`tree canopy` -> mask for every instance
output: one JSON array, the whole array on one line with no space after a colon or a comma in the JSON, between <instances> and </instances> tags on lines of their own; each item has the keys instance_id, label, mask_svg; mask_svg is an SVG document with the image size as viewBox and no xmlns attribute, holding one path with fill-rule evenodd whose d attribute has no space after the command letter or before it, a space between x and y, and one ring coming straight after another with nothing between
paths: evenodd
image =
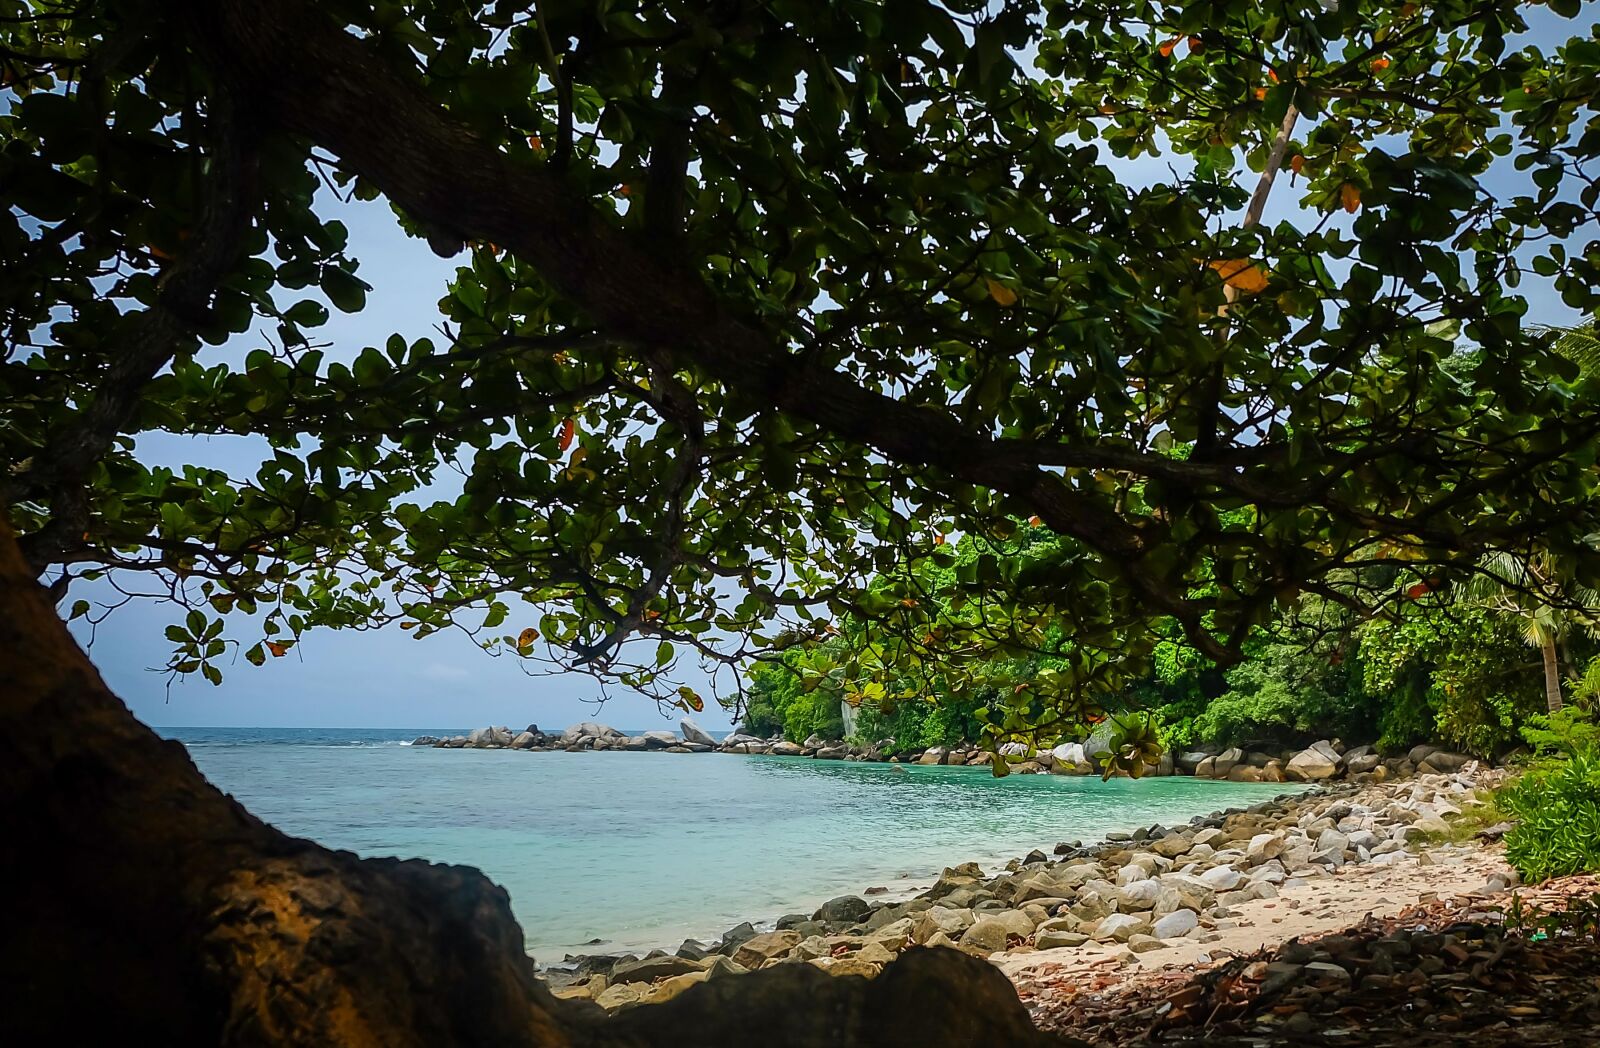
<instances>
[{"instance_id":1,"label":"tree canopy","mask_svg":"<svg viewBox=\"0 0 1600 1048\"><path fill-rule=\"evenodd\" d=\"M171 627L175 669L218 678L234 643L258 663L314 628L401 624L420 637L457 624L528 663L587 670L696 709L678 661L736 662L860 625L844 676L867 683L889 664L942 667L1067 641L1048 702L1075 711L1150 653L1165 621L1196 651L1227 665L1256 628L1309 593L1358 618L1501 555L1542 555L1582 586L1600 587L1594 464L1600 404L1518 294L1523 278L1549 282L1575 311L1595 305L1599 39L1582 28L1554 49L1524 40L1531 4L1492 3L803 1L489 2L0 2L1 395L0 490L33 568L54 579L109 570L153 573L188 611ZM439 337L361 347L318 344L329 309L360 311L367 287L328 198L386 199L421 245L460 259ZM132 438L150 432L261 435L271 446L253 477L141 462ZM1130 186L1126 159L1171 156L1167 177ZM1260 221L1267 191L1303 202L1291 219ZM1532 13L1561 26L1580 5L1555 0Z\"/></svg>"}]
</instances>

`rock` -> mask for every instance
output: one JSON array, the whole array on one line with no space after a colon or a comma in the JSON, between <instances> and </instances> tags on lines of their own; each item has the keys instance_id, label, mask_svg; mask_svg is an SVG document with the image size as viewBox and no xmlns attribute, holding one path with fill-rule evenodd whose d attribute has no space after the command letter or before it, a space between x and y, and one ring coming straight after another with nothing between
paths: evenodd
<instances>
[{"instance_id":1,"label":"rock","mask_svg":"<svg viewBox=\"0 0 1600 1048\"><path fill-rule=\"evenodd\" d=\"M715 747L718 743L714 738L690 718L686 717L680 721L679 730L682 737L685 741L697 743Z\"/></svg>"},{"instance_id":2,"label":"rock","mask_svg":"<svg viewBox=\"0 0 1600 1048\"><path fill-rule=\"evenodd\" d=\"M987 914L980 917L962 935L959 940L960 945L987 953L991 953L1006 949L1013 934L1007 922Z\"/></svg>"},{"instance_id":3,"label":"rock","mask_svg":"<svg viewBox=\"0 0 1600 1048\"><path fill-rule=\"evenodd\" d=\"M1237 764L1229 772L1227 776L1228 781L1243 782L1257 782L1264 781L1263 770L1247 764Z\"/></svg>"},{"instance_id":4,"label":"rock","mask_svg":"<svg viewBox=\"0 0 1600 1048\"><path fill-rule=\"evenodd\" d=\"M1196 774L1196 769L1200 763L1213 755L1200 751L1191 751L1177 754L1175 758L1175 766L1188 774Z\"/></svg>"},{"instance_id":5,"label":"rock","mask_svg":"<svg viewBox=\"0 0 1600 1048\"><path fill-rule=\"evenodd\" d=\"M1215 757L1208 755L1197 764L1193 773L1196 777L1207 778L1215 778Z\"/></svg>"},{"instance_id":6,"label":"rock","mask_svg":"<svg viewBox=\"0 0 1600 1048\"><path fill-rule=\"evenodd\" d=\"M1089 941L1090 937L1079 932L1062 930L1049 930L1038 932L1035 938L1035 947L1040 950L1074 947L1080 946Z\"/></svg>"},{"instance_id":7,"label":"rock","mask_svg":"<svg viewBox=\"0 0 1600 1048\"><path fill-rule=\"evenodd\" d=\"M661 1004L671 1000L692 986L706 981L709 977L705 971L697 971L668 978L655 985L645 1002L654 1005Z\"/></svg>"},{"instance_id":8,"label":"rock","mask_svg":"<svg viewBox=\"0 0 1600 1048\"><path fill-rule=\"evenodd\" d=\"M773 755L784 756L801 756L804 752L804 748L800 745L787 740L782 740L772 745L768 752Z\"/></svg>"},{"instance_id":9,"label":"rock","mask_svg":"<svg viewBox=\"0 0 1600 1048\"><path fill-rule=\"evenodd\" d=\"M1449 773L1457 771L1472 760L1471 756L1439 750L1431 753L1418 765L1418 771L1423 774L1444 773Z\"/></svg>"},{"instance_id":10,"label":"rock","mask_svg":"<svg viewBox=\"0 0 1600 1048\"><path fill-rule=\"evenodd\" d=\"M1252 865L1259 865L1277 857L1282 853L1285 845L1285 835L1281 832L1256 834L1250 840L1246 849L1246 856Z\"/></svg>"},{"instance_id":11,"label":"rock","mask_svg":"<svg viewBox=\"0 0 1600 1048\"><path fill-rule=\"evenodd\" d=\"M466 745L473 748L486 748L492 744L492 728L479 728L468 733Z\"/></svg>"},{"instance_id":12,"label":"rock","mask_svg":"<svg viewBox=\"0 0 1600 1048\"><path fill-rule=\"evenodd\" d=\"M1406 760L1415 765L1419 765L1440 748L1426 743L1414 746L1406 755Z\"/></svg>"},{"instance_id":13,"label":"rock","mask_svg":"<svg viewBox=\"0 0 1600 1048\"><path fill-rule=\"evenodd\" d=\"M602 1007L608 1010L612 1010L641 1003L650 992L648 984L630 983L628 984L616 984L609 986L593 999Z\"/></svg>"},{"instance_id":14,"label":"rock","mask_svg":"<svg viewBox=\"0 0 1600 1048\"><path fill-rule=\"evenodd\" d=\"M1359 774L1371 772L1381 766L1381 759L1376 753L1358 754L1353 757L1346 755L1346 771L1351 774Z\"/></svg>"},{"instance_id":15,"label":"rock","mask_svg":"<svg viewBox=\"0 0 1600 1048\"><path fill-rule=\"evenodd\" d=\"M1127 941L1128 946L1135 954L1169 948L1169 944L1151 935L1137 933L1130 936Z\"/></svg>"},{"instance_id":16,"label":"rock","mask_svg":"<svg viewBox=\"0 0 1600 1048\"><path fill-rule=\"evenodd\" d=\"M599 738L616 739L625 738L624 733L612 727L595 722L581 722L568 728L562 733L561 740L566 743L571 744L581 738Z\"/></svg>"},{"instance_id":17,"label":"rock","mask_svg":"<svg viewBox=\"0 0 1600 1048\"><path fill-rule=\"evenodd\" d=\"M1179 909L1157 919L1152 926L1152 934L1161 939L1179 938L1187 935L1199 926L1198 913L1189 909Z\"/></svg>"},{"instance_id":18,"label":"rock","mask_svg":"<svg viewBox=\"0 0 1600 1048\"><path fill-rule=\"evenodd\" d=\"M757 934L752 924L748 922L744 922L725 932L717 950L718 953L731 956L739 946L748 941Z\"/></svg>"},{"instance_id":19,"label":"rock","mask_svg":"<svg viewBox=\"0 0 1600 1048\"><path fill-rule=\"evenodd\" d=\"M1214 891L1220 892L1233 890L1243 880L1243 876L1237 871L1227 866L1217 866L1200 874L1199 879Z\"/></svg>"},{"instance_id":20,"label":"rock","mask_svg":"<svg viewBox=\"0 0 1600 1048\"><path fill-rule=\"evenodd\" d=\"M846 895L830 899L819 907L813 915L813 919L851 924L859 922L872 912L871 905L859 897Z\"/></svg>"},{"instance_id":21,"label":"rock","mask_svg":"<svg viewBox=\"0 0 1600 1048\"><path fill-rule=\"evenodd\" d=\"M949 751L943 747L932 747L927 750L917 759L916 763L920 765L937 765L942 764Z\"/></svg>"},{"instance_id":22,"label":"rock","mask_svg":"<svg viewBox=\"0 0 1600 1048\"><path fill-rule=\"evenodd\" d=\"M1350 840L1348 836L1332 828L1323 830L1316 840L1314 847L1314 853L1320 853L1333 851L1342 854L1350 847Z\"/></svg>"},{"instance_id":23,"label":"rock","mask_svg":"<svg viewBox=\"0 0 1600 1048\"><path fill-rule=\"evenodd\" d=\"M1162 885L1154 879L1146 878L1131 882L1120 889L1118 895L1119 908L1125 913L1152 909L1161 891Z\"/></svg>"},{"instance_id":24,"label":"rock","mask_svg":"<svg viewBox=\"0 0 1600 1048\"><path fill-rule=\"evenodd\" d=\"M611 984L637 982L650 983L656 980L691 973L699 973L703 979L705 963L676 956L657 956L634 961L624 961L614 967L609 977Z\"/></svg>"},{"instance_id":25,"label":"rock","mask_svg":"<svg viewBox=\"0 0 1600 1048\"><path fill-rule=\"evenodd\" d=\"M802 938L798 931L787 929L758 934L743 942L733 954L732 958L735 962L748 969L754 970L773 960L782 956L798 945Z\"/></svg>"},{"instance_id":26,"label":"rock","mask_svg":"<svg viewBox=\"0 0 1600 1048\"><path fill-rule=\"evenodd\" d=\"M820 760L843 760L850 756L849 746L842 742L825 745L818 749L814 756Z\"/></svg>"},{"instance_id":27,"label":"rock","mask_svg":"<svg viewBox=\"0 0 1600 1048\"><path fill-rule=\"evenodd\" d=\"M1286 776L1292 781L1316 781L1331 778L1338 772L1337 755L1331 757L1313 747L1301 751L1292 757L1285 768Z\"/></svg>"},{"instance_id":28,"label":"rock","mask_svg":"<svg viewBox=\"0 0 1600 1048\"><path fill-rule=\"evenodd\" d=\"M1189 851L1193 846L1193 839L1180 833L1174 833L1162 838L1151 845L1150 850L1159 856L1175 859Z\"/></svg>"},{"instance_id":29,"label":"rock","mask_svg":"<svg viewBox=\"0 0 1600 1048\"><path fill-rule=\"evenodd\" d=\"M532 733L524 731L516 735L512 740L510 744L511 748L516 749L531 749L535 744L537 737Z\"/></svg>"},{"instance_id":30,"label":"rock","mask_svg":"<svg viewBox=\"0 0 1600 1048\"><path fill-rule=\"evenodd\" d=\"M1214 777L1225 778L1233 768L1244 760L1244 752L1236 746L1225 750L1214 759L1213 772Z\"/></svg>"},{"instance_id":31,"label":"rock","mask_svg":"<svg viewBox=\"0 0 1600 1048\"><path fill-rule=\"evenodd\" d=\"M1134 934L1148 934L1152 925L1147 921L1132 915L1119 913L1107 916L1095 927L1093 937L1100 940L1110 939L1121 942L1127 942Z\"/></svg>"},{"instance_id":32,"label":"rock","mask_svg":"<svg viewBox=\"0 0 1600 1048\"><path fill-rule=\"evenodd\" d=\"M412 741L411 745L415 747L419 746L430 747L439 745L443 740L434 736L424 735L416 738Z\"/></svg>"}]
</instances>

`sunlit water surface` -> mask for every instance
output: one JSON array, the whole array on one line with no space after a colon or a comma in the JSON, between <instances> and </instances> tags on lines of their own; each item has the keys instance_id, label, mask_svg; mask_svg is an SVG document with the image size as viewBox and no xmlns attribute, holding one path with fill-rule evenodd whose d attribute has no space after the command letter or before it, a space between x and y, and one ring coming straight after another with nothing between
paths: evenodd
<instances>
[{"instance_id":1,"label":"sunlit water surface","mask_svg":"<svg viewBox=\"0 0 1600 1048\"><path fill-rule=\"evenodd\" d=\"M1018 775L995 780L986 768L912 767L749 756L442 750L402 745L423 730L219 729L164 729L187 744L199 767L213 782L282 830L367 856L417 857L476 866L507 889L531 951L543 962L573 951L674 945L684 937L713 938L735 923L810 910L828 897L880 885L899 891L929 883L942 867L970 859L990 864L1065 840L1094 840L1109 831L1159 823L1173 825L1228 806L1245 806L1297 788L1283 785L1213 782L1181 777L1140 780Z\"/></svg>"}]
</instances>

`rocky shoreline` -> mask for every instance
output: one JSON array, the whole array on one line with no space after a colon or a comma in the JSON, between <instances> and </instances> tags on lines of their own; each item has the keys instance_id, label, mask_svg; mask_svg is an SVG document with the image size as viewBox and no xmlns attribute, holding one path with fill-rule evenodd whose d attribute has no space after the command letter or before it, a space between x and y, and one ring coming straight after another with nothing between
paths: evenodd
<instances>
[{"instance_id":1,"label":"rocky shoreline","mask_svg":"<svg viewBox=\"0 0 1600 1048\"><path fill-rule=\"evenodd\" d=\"M1011 861L1003 872L989 877L976 862L947 868L927 891L904 901L873 901L854 895L832 899L812 913L785 915L764 931L747 922L731 929L716 943L688 940L673 953L569 957L566 964L545 968L544 975L559 997L587 999L611 1010L669 1000L692 985L779 964L807 963L835 975L875 976L900 953L914 946L957 949L1007 967L1034 953L1055 960L1093 954L1099 963L1134 964L1180 945L1205 962L1230 955L1222 941L1240 923L1239 908L1340 875L1415 861L1423 843L1450 832L1450 820L1481 803L1478 791L1498 782L1503 773L1470 762L1451 773L1426 772L1400 782L1374 782L1370 772L1356 772L1366 781L1342 783L1194 819L1185 827L1144 827L1087 847L1067 843ZM1515 875L1495 872L1484 890L1505 890Z\"/></svg>"},{"instance_id":2,"label":"rocky shoreline","mask_svg":"<svg viewBox=\"0 0 1600 1048\"><path fill-rule=\"evenodd\" d=\"M678 732L659 730L632 736L608 725L586 721L556 733L544 733L534 724L517 733L504 726L483 727L463 736L420 736L411 744L415 747L579 752L591 751L742 754L881 763L956 766L988 766L994 755L974 745L898 750L890 738L866 746L812 736L800 744L780 737L765 739L738 732L718 740L689 718L683 718ZM1410 776L1456 772L1474 758L1427 744L1417 745L1403 755L1381 756L1373 745L1346 746L1341 740L1320 740L1302 749L1276 751L1206 748L1167 754L1148 773L1155 776L1182 775L1236 782L1324 782L1341 779L1359 782L1378 782ZM1098 775L1103 768L1091 753L1096 747L1086 739L1032 752L1022 743L1006 743L999 752L1011 760L1014 774Z\"/></svg>"}]
</instances>

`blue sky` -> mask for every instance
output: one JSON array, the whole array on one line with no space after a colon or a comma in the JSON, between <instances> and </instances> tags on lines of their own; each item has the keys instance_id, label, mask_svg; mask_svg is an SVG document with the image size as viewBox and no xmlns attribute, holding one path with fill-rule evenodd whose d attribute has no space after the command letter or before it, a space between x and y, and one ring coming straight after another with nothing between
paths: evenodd
<instances>
[{"instance_id":1,"label":"blue sky","mask_svg":"<svg viewBox=\"0 0 1600 1048\"><path fill-rule=\"evenodd\" d=\"M655 728L670 723L651 703L622 689L600 710L601 685L584 675L528 677L512 659L489 657L465 636L446 632L416 642L396 627L366 633L321 631L308 634L290 654L255 669L240 659L217 688L198 678L170 683L162 669L170 647L161 632L176 616L171 606L136 601L95 628L90 654L110 685L145 723L158 726L281 726L461 728L490 724L561 726L583 719L598 719L629 728ZM373 285L366 310L352 316L336 313L319 335L335 345L329 356L352 354L398 331L410 339L429 333L441 318L436 305L456 265L400 232L386 204L342 204L330 199L326 212L343 220L350 229L350 252L361 260L360 275ZM245 478L260 464L252 440L235 438L197 442L156 435L141 439L140 452L158 461L203 463ZM1183 167L1182 158L1163 156L1113 164L1132 185L1169 179L1172 166ZM1534 317L1563 324L1575 319L1548 290L1528 280L1520 290L1532 301ZM1265 219L1270 223L1300 213L1297 190L1280 179ZM725 713L711 705L697 720L709 728L730 727ZM1592 5L1583 19L1559 25L1559 39L1591 21ZM1513 189L1506 181L1494 176L1485 182L1498 193ZM80 640L89 641L91 633L81 620L72 624ZM80 583L71 596L97 596ZM1241 184L1254 186L1254 176L1240 171ZM1541 43L1557 36L1542 25Z\"/></svg>"}]
</instances>

